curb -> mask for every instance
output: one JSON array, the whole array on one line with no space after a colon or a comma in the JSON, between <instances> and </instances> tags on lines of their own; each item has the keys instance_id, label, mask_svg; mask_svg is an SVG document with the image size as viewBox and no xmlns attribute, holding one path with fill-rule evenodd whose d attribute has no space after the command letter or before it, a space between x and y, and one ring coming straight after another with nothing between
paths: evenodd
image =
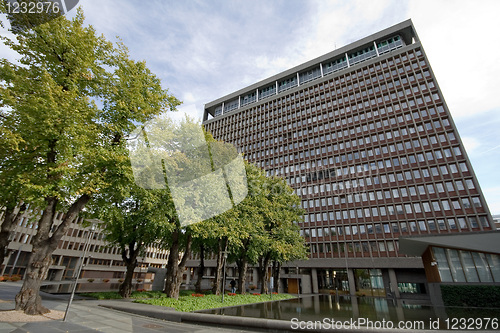
<instances>
[{"instance_id":1,"label":"curb","mask_svg":"<svg viewBox=\"0 0 500 333\"><path fill-rule=\"evenodd\" d=\"M198 323L226 326L233 326L245 328L256 328L270 330L290 331L291 329L289 321L242 317L196 313L192 312L180 312L176 311L172 308L161 307L152 305L135 303L126 305L117 303L107 303L99 304L99 306L107 308L153 318L158 319L176 322L194 323Z\"/></svg>"},{"instance_id":2,"label":"curb","mask_svg":"<svg viewBox=\"0 0 500 333\"><path fill-rule=\"evenodd\" d=\"M133 303L125 303L117 301L99 304L99 306L115 310L157 319L175 322L181 322L193 324L203 324L223 326L236 327L243 329L257 329L266 331L295 332L331 332L332 328L317 327L299 328L292 329L291 321L269 319L208 314L191 312L179 312L171 308L164 307L147 304ZM337 332L347 333L358 332L366 333L374 331L366 328L359 328L355 330L351 329L333 329ZM405 331L396 329L377 329L376 331L380 333L388 333L409 332ZM440 330L419 330L418 333L443 332Z\"/></svg>"}]
</instances>

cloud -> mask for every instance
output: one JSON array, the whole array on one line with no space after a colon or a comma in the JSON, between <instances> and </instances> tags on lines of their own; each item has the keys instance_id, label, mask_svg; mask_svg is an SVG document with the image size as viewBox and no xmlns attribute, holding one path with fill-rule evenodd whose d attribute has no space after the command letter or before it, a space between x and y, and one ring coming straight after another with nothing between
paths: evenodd
<instances>
[{"instance_id":1,"label":"cloud","mask_svg":"<svg viewBox=\"0 0 500 333\"><path fill-rule=\"evenodd\" d=\"M500 186L498 187L490 187L484 188L482 189L487 201L488 205L489 208L492 215L500 214Z\"/></svg>"},{"instance_id":2,"label":"cloud","mask_svg":"<svg viewBox=\"0 0 500 333\"><path fill-rule=\"evenodd\" d=\"M485 1L477 2L465 1L419 0L410 2L409 11L430 62L451 112L456 118L479 114L498 107L497 92L500 81L500 63L498 59L499 46L491 38L493 32L500 31L500 21L497 14L500 10L500 1Z\"/></svg>"},{"instance_id":3,"label":"cloud","mask_svg":"<svg viewBox=\"0 0 500 333\"><path fill-rule=\"evenodd\" d=\"M464 136L466 137L461 137L463 143L468 154L474 154L481 145L480 141L476 138L468 136Z\"/></svg>"}]
</instances>

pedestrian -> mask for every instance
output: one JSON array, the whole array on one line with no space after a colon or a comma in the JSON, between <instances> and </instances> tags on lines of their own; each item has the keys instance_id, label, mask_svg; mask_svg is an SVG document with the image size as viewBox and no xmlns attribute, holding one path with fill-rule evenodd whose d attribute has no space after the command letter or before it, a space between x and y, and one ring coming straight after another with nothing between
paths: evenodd
<instances>
[{"instance_id":1,"label":"pedestrian","mask_svg":"<svg viewBox=\"0 0 500 333\"><path fill-rule=\"evenodd\" d=\"M235 293L236 291L236 282L233 278L230 282L231 290L232 293Z\"/></svg>"}]
</instances>

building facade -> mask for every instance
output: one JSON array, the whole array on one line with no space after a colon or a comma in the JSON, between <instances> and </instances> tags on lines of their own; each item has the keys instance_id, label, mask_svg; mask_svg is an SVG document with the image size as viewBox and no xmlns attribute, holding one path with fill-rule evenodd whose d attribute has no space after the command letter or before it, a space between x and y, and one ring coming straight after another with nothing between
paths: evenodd
<instances>
[{"instance_id":1,"label":"building facade","mask_svg":"<svg viewBox=\"0 0 500 333\"><path fill-rule=\"evenodd\" d=\"M90 223L84 223L84 218L78 218L68 229L67 233L62 238L52 256L52 261L46 281L42 283L43 289L49 292L69 292L79 267L83 259L82 271L78 280L78 292L117 290L125 275L126 268L121 256L120 249L106 242L102 230L98 229L92 230ZM7 277L16 276L23 278L32 248L31 241L37 230L37 222L42 213L36 210L28 209L22 216L20 220L11 233L11 241L8 247L9 252L0 268L1 276ZM151 246L146 249L144 256L138 258L138 265L134 274L133 285L134 289L151 290L156 270L166 267L168 251ZM64 217L64 213L58 213L56 217L56 224L61 222ZM2 211L0 211L0 219L3 220Z\"/></svg>"},{"instance_id":2,"label":"building facade","mask_svg":"<svg viewBox=\"0 0 500 333\"><path fill-rule=\"evenodd\" d=\"M495 230L494 223L452 118L412 22L408 20L298 66L206 104L203 121L205 127L215 138L235 145L247 160L265 169L267 174L284 177L302 199L302 206L307 211L301 224L301 232L310 246L309 260L286 265L283 274L285 291L319 292L336 290L348 293L401 297L428 297L428 287L421 257L402 254L399 250L399 237L416 235L443 235Z\"/></svg>"}]
</instances>

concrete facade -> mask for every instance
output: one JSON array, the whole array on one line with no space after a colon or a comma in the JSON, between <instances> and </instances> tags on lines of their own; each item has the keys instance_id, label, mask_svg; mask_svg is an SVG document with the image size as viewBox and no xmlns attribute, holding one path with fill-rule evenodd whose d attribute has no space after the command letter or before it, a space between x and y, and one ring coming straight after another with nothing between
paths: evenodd
<instances>
[{"instance_id":1,"label":"concrete facade","mask_svg":"<svg viewBox=\"0 0 500 333\"><path fill-rule=\"evenodd\" d=\"M429 296L421 256L409 256L399 251L399 237L411 235L440 235L495 230L494 223L455 126L412 22L408 20L293 68L205 104L204 126L215 138L234 145L247 160L265 169L268 175L283 177L302 199L302 205L307 212L301 225L301 232L310 247L310 260L289 264L312 278L311 292L344 291L352 295L365 292L364 288L379 290L378 295L400 298ZM290 270L284 263L284 286Z\"/></svg>"}]
</instances>

